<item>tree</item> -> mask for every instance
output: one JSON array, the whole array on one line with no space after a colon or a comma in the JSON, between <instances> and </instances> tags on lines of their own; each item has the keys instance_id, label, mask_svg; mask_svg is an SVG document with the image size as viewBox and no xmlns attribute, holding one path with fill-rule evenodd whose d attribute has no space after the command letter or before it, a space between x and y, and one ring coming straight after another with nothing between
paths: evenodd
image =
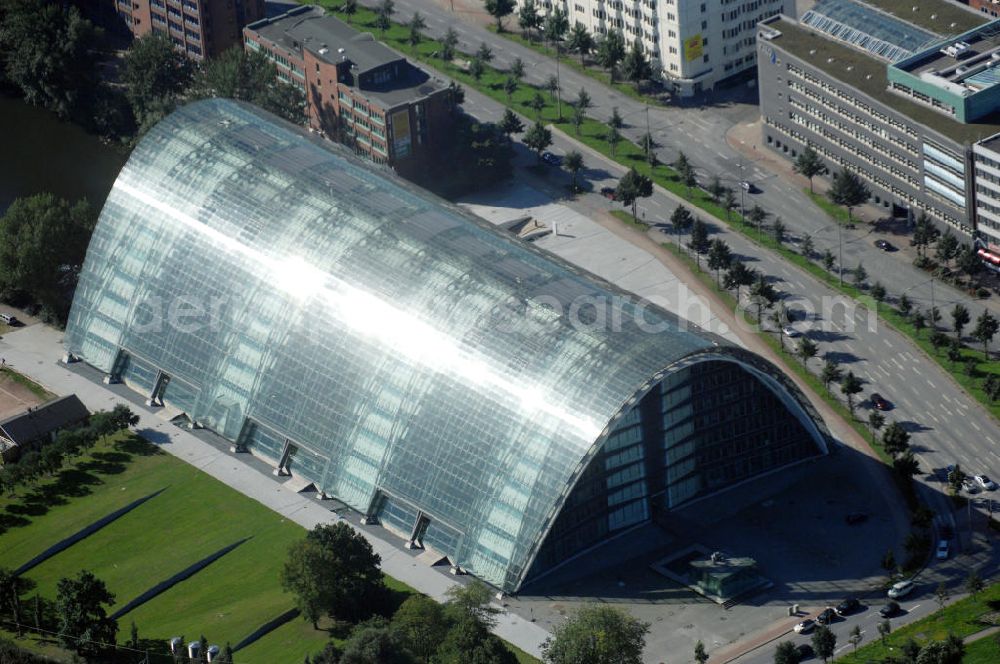
<instances>
[{"instance_id":1,"label":"tree","mask_svg":"<svg viewBox=\"0 0 1000 664\"><path fill-rule=\"evenodd\" d=\"M392 618L391 628L397 639L421 662L428 663L446 636L449 626L443 605L424 595L412 595L403 602Z\"/></svg>"},{"instance_id":2,"label":"tree","mask_svg":"<svg viewBox=\"0 0 1000 664\"><path fill-rule=\"evenodd\" d=\"M505 136L509 139L514 134L519 133L524 130L524 124L520 119L511 109L507 108L498 126Z\"/></svg>"},{"instance_id":3,"label":"tree","mask_svg":"<svg viewBox=\"0 0 1000 664\"><path fill-rule=\"evenodd\" d=\"M935 330L930 336L929 341L936 352L949 343L949 337L939 330Z\"/></svg>"},{"instance_id":4,"label":"tree","mask_svg":"<svg viewBox=\"0 0 1000 664\"><path fill-rule=\"evenodd\" d=\"M803 366L807 366L808 360L815 356L818 352L818 348L817 344L807 337L803 337L798 345L797 353L803 363Z\"/></svg>"},{"instance_id":5,"label":"tree","mask_svg":"<svg viewBox=\"0 0 1000 664\"><path fill-rule=\"evenodd\" d=\"M528 106L536 111L536 119L541 120L541 113L545 106L546 105L544 97L537 91L530 101L529 99Z\"/></svg>"},{"instance_id":6,"label":"tree","mask_svg":"<svg viewBox=\"0 0 1000 664\"><path fill-rule=\"evenodd\" d=\"M828 248L824 253L822 260L824 267L828 272L832 271L834 265L836 261L835 257Z\"/></svg>"},{"instance_id":7,"label":"tree","mask_svg":"<svg viewBox=\"0 0 1000 664\"><path fill-rule=\"evenodd\" d=\"M670 221L674 229L677 239L678 247L680 235L688 229L694 223L694 218L690 211L684 205L678 205L671 214Z\"/></svg>"},{"instance_id":8,"label":"tree","mask_svg":"<svg viewBox=\"0 0 1000 664\"><path fill-rule=\"evenodd\" d=\"M714 176L706 189L713 201L718 203L726 189L718 176Z\"/></svg>"},{"instance_id":9,"label":"tree","mask_svg":"<svg viewBox=\"0 0 1000 664\"><path fill-rule=\"evenodd\" d=\"M910 435L902 426L899 422L893 421L887 425L882 435L882 442L886 453L895 458L902 454L909 449L909 443Z\"/></svg>"},{"instance_id":10,"label":"tree","mask_svg":"<svg viewBox=\"0 0 1000 664\"><path fill-rule=\"evenodd\" d=\"M638 92L641 82L652 78L653 72L650 62L644 50L640 39L636 38L626 55L622 63L622 72L625 79L633 83Z\"/></svg>"},{"instance_id":11,"label":"tree","mask_svg":"<svg viewBox=\"0 0 1000 664\"><path fill-rule=\"evenodd\" d=\"M885 417L878 410L871 410L868 417L868 422L872 437L874 439L878 432L885 424Z\"/></svg>"},{"instance_id":12,"label":"tree","mask_svg":"<svg viewBox=\"0 0 1000 664\"><path fill-rule=\"evenodd\" d=\"M900 313L904 318L908 318L913 309L913 305L910 299L904 294L899 297L898 305L898 309Z\"/></svg>"},{"instance_id":13,"label":"tree","mask_svg":"<svg viewBox=\"0 0 1000 664\"><path fill-rule=\"evenodd\" d=\"M989 362L988 345L1000 328L1000 322L990 313L984 309L976 321L976 325L972 333L973 338L983 344L984 359Z\"/></svg>"},{"instance_id":14,"label":"tree","mask_svg":"<svg viewBox=\"0 0 1000 664\"><path fill-rule=\"evenodd\" d=\"M486 584L480 581L476 580L468 584L454 586L447 591L448 600L445 608L454 616L471 618L488 629L492 629L497 623L497 617L502 611L491 604L492 592Z\"/></svg>"},{"instance_id":15,"label":"tree","mask_svg":"<svg viewBox=\"0 0 1000 664\"><path fill-rule=\"evenodd\" d=\"M935 593L935 598L939 606L941 610L950 598L950 595L947 587L945 583L941 581L936 588Z\"/></svg>"},{"instance_id":16,"label":"tree","mask_svg":"<svg viewBox=\"0 0 1000 664\"><path fill-rule=\"evenodd\" d=\"M624 123L617 106L612 108L612 113L607 124L611 127L617 130L624 128Z\"/></svg>"},{"instance_id":17,"label":"tree","mask_svg":"<svg viewBox=\"0 0 1000 664\"><path fill-rule=\"evenodd\" d=\"M346 15L350 16L354 15L357 11L357 0L344 0L339 7L338 10Z\"/></svg>"},{"instance_id":18,"label":"tree","mask_svg":"<svg viewBox=\"0 0 1000 664\"><path fill-rule=\"evenodd\" d=\"M747 267L743 260L733 259L723 279L723 285L727 290L736 289L737 303L741 298L740 288L743 286L749 286L754 283L756 276L754 271Z\"/></svg>"},{"instance_id":19,"label":"tree","mask_svg":"<svg viewBox=\"0 0 1000 664\"><path fill-rule=\"evenodd\" d=\"M770 214L760 206L756 204L747 212L747 219L759 230L762 224Z\"/></svg>"},{"instance_id":20,"label":"tree","mask_svg":"<svg viewBox=\"0 0 1000 664\"><path fill-rule=\"evenodd\" d=\"M965 589L971 596L976 597L985 587L985 583L976 570L971 570L965 582Z\"/></svg>"},{"instance_id":21,"label":"tree","mask_svg":"<svg viewBox=\"0 0 1000 664\"><path fill-rule=\"evenodd\" d=\"M751 285L750 292L750 296L757 309L757 313L756 318L758 322L762 321L763 310L770 307L777 301L778 297L777 293L774 288L763 273L758 273L756 281Z\"/></svg>"},{"instance_id":22,"label":"tree","mask_svg":"<svg viewBox=\"0 0 1000 664\"><path fill-rule=\"evenodd\" d=\"M878 623L877 628L881 641L883 645L885 644L889 634L891 633L891 622L887 619Z\"/></svg>"},{"instance_id":23,"label":"tree","mask_svg":"<svg viewBox=\"0 0 1000 664\"><path fill-rule=\"evenodd\" d=\"M887 291L880 281L877 281L871 286L870 293L872 297L879 305L885 301L887 295Z\"/></svg>"},{"instance_id":24,"label":"tree","mask_svg":"<svg viewBox=\"0 0 1000 664\"><path fill-rule=\"evenodd\" d=\"M855 284L858 288L863 288L868 275L866 270L863 266L863 264L859 262L857 266L853 271L853 276Z\"/></svg>"},{"instance_id":25,"label":"tree","mask_svg":"<svg viewBox=\"0 0 1000 664\"><path fill-rule=\"evenodd\" d=\"M21 635L21 612L22 596L35 588L35 582L8 569L0 567L0 615L10 615L16 624L17 635ZM21 464L14 464L15 468Z\"/></svg>"},{"instance_id":26,"label":"tree","mask_svg":"<svg viewBox=\"0 0 1000 664\"><path fill-rule=\"evenodd\" d=\"M777 645L774 656L774 664L799 664L799 654L794 643L790 641L783 641Z\"/></svg>"},{"instance_id":27,"label":"tree","mask_svg":"<svg viewBox=\"0 0 1000 664\"><path fill-rule=\"evenodd\" d=\"M964 365L964 374L970 377L975 377L977 374L978 364L974 357L970 357L966 359Z\"/></svg>"},{"instance_id":28,"label":"tree","mask_svg":"<svg viewBox=\"0 0 1000 664\"><path fill-rule=\"evenodd\" d=\"M916 334L919 338L920 333L926 326L926 319L923 313L918 311L912 316L912 323L915 329Z\"/></svg>"},{"instance_id":29,"label":"tree","mask_svg":"<svg viewBox=\"0 0 1000 664\"><path fill-rule=\"evenodd\" d=\"M536 122L526 132L523 140L526 146L535 151L539 162L541 161L541 153L552 144L552 140L551 131L538 122Z\"/></svg>"},{"instance_id":30,"label":"tree","mask_svg":"<svg viewBox=\"0 0 1000 664\"><path fill-rule=\"evenodd\" d=\"M306 97L302 86L287 84L278 79L275 65L260 51L246 51L241 46L231 48L217 57L205 61L194 81L191 91L192 98L224 97L250 102L294 124L302 125L306 120Z\"/></svg>"},{"instance_id":31,"label":"tree","mask_svg":"<svg viewBox=\"0 0 1000 664\"><path fill-rule=\"evenodd\" d=\"M697 664L706 664L709 658L709 656L704 646L703 642L700 640L695 644L694 654L694 658Z\"/></svg>"},{"instance_id":32,"label":"tree","mask_svg":"<svg viewBox=\"0 0 1000 664\"><path fill-rule=\"evenodd\" d=\"M639 146L643 151L647 161L651 161L650 158L653 152L658 145L652 135L647 132L640 137Z\"/></svg>"},{"instance_id":33,"label":"tree","mask_svg":"<svg viewBox=\"0 0 1000 664\"><path fill-rule=\"evenodd\" d=\"M115 595L109 592L104 582L96 577L90 571L82 570L75 578L62 578L57 585L57 614L59 618L59 639L65 648L72 650L85 657L96 657L105 651L108 644L115 644L118 630L117 622L108 616L106 608L115 604Z\"/></svg>"},{"instance_id":34,"label":"tree","mask_svg":"<svg viewBox=\"0 0 1000 664\"><path fill-rule=\"evenodd\" d=\"M572 116L571 121L574 127L575 133L579 136L583 122L585 121L585 116L582 110L578 107L574 107Z\"/></svg>"},{"instance_id":35,"label":"tree","mask_svg":"<svg viewBox=\"0 0 1000 664\"><path fill-rule=\"evenodd\" d=\"M576 22L570 31L567 43L568 50L579 54L582 67L585 63L585 56L591 52L595 45L594 40L583 24Z\"/></svg>"},{"instance_id":36,"label":"tree","mask_svg":"<svg viewBox=\"0 0 1000 664\"><path fill-rule=\"evenodd\" d=\"M981 272L983 265L981 260L975 248L967 244L963 244L958 251L956 259L956 267L969 277L971 285L974 278Z\"/></svg>"},{"instance_id":37,"label":"tree","mask_svg":"<svg viewBox=\"0 0 1000 664\"><path fill-rule=\"evenodd\" d=\"M0 291L27 293L60 321L64 321L68 312L71 296L96 220L95 213L84 198L74 204L48 193L44 193L14 200L0 220Z\"/></svg>"},{"instance_id":38,"label":"tree","mask_svg":"<svg viewBox=\"0 0 1000 664\"><path fill-rule=\"evenodd\" d=\"M572 175L572 187L573 191L578 191L577 180L579 171L583 169L584 165L582 154L576 150L572 150L565 155L563 162L564 168Z\"/></svg>"},{"instance_id":39,"label":"tree","mask_svg":"<svg viewBox=\"0 0 1000 664\"><path fill-rule=\"evenodd\" d=\"M807 258L811 258L814 251L814 247L813 242L811 236L808 236L804 239L803 239L800 245L800 250L802 255Z\"/></svg>"},{"instance_id":40,"label":"tree","mask_svg":"<svg viewBox=\"0 0 1000 664\"><path fill-rule=\"evenodd\" d=\"M318 618L324 613L335 619L356 620L367 617L381 598L384 587L380 569L381 557L373 551L370 543L346 524L342 522L331 525L317 525L305 537L292 545L281 573L281 582L284 589L292 593L303 616L316 627Z\"/></svg>"},{"instance_id":41,"label":"tree","mask_svg":"<svg viewBox=\"0 0 1000 664\"><path fill-rule=\"evenodd\" d=\"M971 321L971 317L967 308L961 304L956 304L951 313L953 331L955 331L956 339L961 340L964 327Z\"/></svg>"},{"instance_id":42,"label":"tree","mask_svg":"<svg viewBox=\"0 0 1000 664\"><path fill-rule=\"evenodd\" d=\"M190 85L193 75L192 61L175 49L168 36L153 32L135 40L125 56L121 80L125 87L125 93L141 131L150 127L172 111L177 99Z\"/></svg>"},{"instance_id":43,"label":"tree","mask_svg":"<svg viewBox=\"0 0 1000 664\"><path fill-rule=\"evenodd\" d=\"M834 204L843 206L847 209L850 223L852 220L852 212L854 208L867 202L871 196L870 190L857 174L845 168L834 175L832 185L827 194L829 198Z\"/></svg>"},{"instance_id":44,"label":"tree","mask_svg":"<svg viewBox=\"0 0 1000 664\"><path fill-rule=\"evenodd\" d=\"M956 495L961 491L962 485L967 476L960 468L959 464L955 464L947 476L947 480L952 494Z\"/></svg>"},{"instance_id":45,"label":"tree","mask_svg":"<svg viewBox=\"0 0 1000 664\"><path fill-rule=\"evenodd\" d=\"M938 236L938 232L933 223L925 212L921 212L916 221L911 243L917 250L918 256L922 258L926 257L926 249Z\"/></svg>"},{"instance_id":46,"label":"tree","mask_svg":"<svg viewBox=\"0 0 1000 664\"><path fill-rule=\"evenodd\" d=\"M523 61L517 56L512 62L509 68L509 73L519 84L525 76L525 66Z\"/></svg>"},{"instance_id":47,"label":"tree","mask_svg":"<svg viewBox=\"0 0 1000 664\"><path fill-rule=\"evenodd\" d=\"M552 45L556 46L558 55L559 50L558 42L561 42L566 33L569 29L569 22L566 12L561 8L557 7L544 19L544 32L546 40Z\"/></svg>"},{"instance_id":48,"label":"tree","mask_svg":"<svg viewBox=\"0 0 1000 664\"><path fill-rule=\"evenodd\" d=\"M936 251L936 259L947 264L957 256L958 248L959 243L957 239L952 233L949 228L938 241Z\"/></svg>"},{"instance_id":49,"label":"tree","mask_svg":"<svg viewBox=\"0 0 1000 664\"><path fill-rule=\"evenodd\" d=\"M501 33L504 32L503 19L512 14L516 7L514 0L485 0L485 8L488 13L496 19L497 32Z\"/></svg>"},{"instance_id":50,"label":"tree","mask_svg":"<svg viewBox=\"0 0 1000 664\"><path fill-rule=\"evenodd\" d=\"M836 643L836 636L827 626L817 626L811 640L813 648L817 656L821 658L826 663L834 654Z\"/></svg>"},{"instance_id":51,"label":"tree","mask_svg":"<svg viewBox=\"0 0 1000 664\"><path fill-rule=\"evenodd\" d=\"M852 371L850 371L841 379L840 386L840 390L846 397L850 413L853 415L854 411L854 405L853 397L862 391L862 385L860 380L854 375Z\"/></svg>"},{"instance_id":52,"label":"tree","mask_svg":"<svg viewBox=\"0 0 1000 664\"><path fill-rule=\"evenodd\" d=\"M913 660L915 664L960 664L964 654L964 645L961 639L951 635L944 641L932 641L921 647L915 659Z\"/></svg>"},{"instance_id":53,"label":"tree","mask_svg":"<svg viewBox=\"0 0 1000 664\"><path fill-rule=\"evenodd\" d=\"M41 452L41 464L46 473L51 475L61 468L64 454L62 449L55 445L46 445Z\"/></svg>"},{"instance_id":54,"label":"tree","mask_svg":"<svg viewBox=\"0 0 1000 664\"><path fill-rule=\"evenodd\" d=\"M697 254L701 254L707 252L709 245L707 225L699 218L696 216L692 224L691 237L689 245Z\"/></svg>"},{"instance_id":55,"label":"tree","mask_svg":"<svg viewBox=\"0 0 1000 664\"><path fill-rule=\"evenodd\" d=\"M820 379L823 383L825 388L828 390L831 383L839 383L843 376L842 371L834 361L828 359L824 363L823 369L820 374Z\"/></svg>"},{"instance_id":56,"label":"tree","mask_svg":"<svg viewBox=\"0 0 1000 664\"><path fill-rule=\"evenodd\" d=\"M986 377L983 383L983 389L987 396L992 402L1000 399L1000 375L993 373L989 373Z\"/></svg>"},{"instance_id":57,"label":"tree","mask_svg":"<svg viewBox=\"0 0 1000 664\"><path fill-rule=\"evenodd\" d=\"M385 31L391 26L391 18L395 11L395 7L394 0L381 0L375 10L376 14L375 19L375 26L379 29L383 36Z\"/></svg>"},{"instance_id":58,"label":"tree","mask_svg":"<svg viewBox=\"0 0 1000 664\"><path fill-rule=\"evenodd\" d=\"M784 240L785 232L785 227L780 217L776 217L776 218L772 226L772 232L775 240L779 245L783 244Z\"/></svg>"},{"instance_id":59,"label":"tree","mask_svg":"<svg viewBox=\"0 0 1000 664\"><path fill-rule=\"evenodd\" d=\"M599 64L609 72L611 83L614 83L617 68L624 58L626 53L625 41L623 34L620 30L610 30L608 34L599 40L597 44L596 59Z\"/></svg>"},{"instance_id":60,"label":"tree","mask_svg":"<svg viewBox=\"0 0 1000 664\"><path fill-rule=\"evenodd\" d=\"M649 630L649 624L637 620L620 609L604 605L588 605L578 610L565 621L553 629L552 637L542 644L543 660L548 664L577 664L583 662L590 664L641 664L645 638ZM600 638L593 637L600 634Z\"/></svg>"},{"instance_id":61,"label":"tree","mask_svg":"<svg viewBox=\"0 0 1000 664\"><path fill-rule=\"evenodd\" d=\"M863 639L862 633L860 625L855 625L851 631L850 630L848 641L852 646L855 653L858 647L861 643Z\"/></svg>"},{"instance_id":62,"label":"tree","mask_svg":"<svg viewBox=\"0 0 1000 664\"><path fill-rule=\"evenodd\" d=\"M811 146L807 146L803 152L801 152L794 162L793 167L796 172L808 178L810 187L810 192L813 193L813 178L827 173L828 169L823 163L819 155Z\"/></svg>"},{"instance_id":63,"label":"tree","mask_svg":"<svg viewBox=\"0 0 1000 664\"><path fill-rule=\"evenodd\" d=\"M503 89L506 95L508 104L511 102L511 98L513 94L517 91L518 87L518 83L516 79L512 76L508 76L505 80L503 84Z\"/></svg>"},{"instance_id":64,"label":"tree","mask_svg":"<svg viewBox=\"0 0 1000 664\"><path fill-rule=\"evenodd\" d=\"M561 122L563 118L561 107L561 91L559 78L555 75L550 76L545 85L545 89L557 100L557 119Z\"/></svg>"},{"instance_id":65,"label":"tree","mask_svg":"<svg viewBox=\"0 0 1000 664\"><path fill-rule=\"evenodd\" d=\"M653 192L653 186L650 178L637 172L633 167L620 179L616 192L616 197L623 205L631 206L634 221L637 217L637 202L639 198L645 198L651 196Z\"/></svg>"},{"instance_id":66,"label":"tree","mask_svg":"<svg viewBox=\"0 0 1000 664\"><path fill-rule=\"evenodd\" d=\"M344 644L339 664L381 664L389 662L403 664L410 664L415 661L412 655L391 628L385 618L376 617L358 624L351 632L350 636Z\"/></svg>"},{"instance_id":67,"label":"tree","mask_svg":"<svg viewBox=\"0 0 1000 664\"><path fill-rule=\"evenodd\" d=\"M0 54L7 80L20 89L27 103L51 110L63 119L83 115L94 103L94 91L98 90L97 62L101 47L102 33L83 17L76 7L40 0L21 0L5 3L0 13Z\"/></svg>"},{"instance_id":68,"label":"tree","mask_svg":"<svg viewBox=\"0 0 1000 664\"><path fill-rule=\"evenodd\" d=\"M474 57L479 59L484 65L490 63L495 58L491 47L486 42L482 42L474 55Z\"/></svg>"},{"instance_id":69,"label":"tree","mask_svg":"<svg viewBox=\"0 0 1000 664\"><path fill-rule=\"evenodd\" d=\"M416 47L422 40L422 32L426 27L426 21L419 12L415 11L407 25L409 31L408 38L408 42L412 47ZM507 1L505 0L497 0L500 1Z\"/></svg>"},{"instance_id":70,"label":"tree","mask_svg":"<svg viewBox=\"0 0 1000 664\"><path fill-rule=\"evenodd\" d=\"M459 42L459 37L457 31L451 26L449 26L441 40L442 46L440 57L445 61L450 61L454 59L456 48Z\"/></svg>"},{"instance_id":71,"label":"tree","mask_svg":"<svg viewBox=\"0 0 1000 664\"><path fill-rule=\"evenodd\" d=\"M542 17L534 0L525 0L521 6L518 15L518 22L520 26L529 40L533 39L532 31L540 29L542 24Z\"/></svg>"},{"instance_id":72,"label":"tree","mask_svg":"<svg viewBox=\"0 0 1000 664\"><path fill-rule=\"evenodd\" d=\"M717 286L721 287L720 274L722 270L728 269L733 259L731 250L726 242L720 238L716 238L710 242L707 261L708 267L716 273Z\"/></svg>"},{"instance_id":73,"label":"tree","mask_svg":"<svg viewBox=\"0 0 1000 664\"><path fill-rule=\"evenodd\" d=\"M467 616L461 616L450 629L435 655L433 660L435 664L517 664L517 659L501 640L474 618Z\"/></svg>"},{"instance_id":74,"label":"tree","mask_svg":"<svg viewBox=\"0 0 1000 664\"><path fill-rule=\"evenodd\" d=\"M607 133L606 139L611 150L612 156L615 156L617 143L621 143L622 137L617 128L611 127Z\"/></svg>"}]
</instances>

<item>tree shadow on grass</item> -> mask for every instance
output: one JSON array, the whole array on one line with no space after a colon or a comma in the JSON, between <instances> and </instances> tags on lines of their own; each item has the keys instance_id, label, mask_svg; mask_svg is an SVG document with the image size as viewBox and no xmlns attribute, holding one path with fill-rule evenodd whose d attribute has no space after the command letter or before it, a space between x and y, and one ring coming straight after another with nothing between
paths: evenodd
<instances>
[{"instance_id":1,"label":"tree shadow on grass","mask_svg":"<svg viewBox=\"0 0 1000 664\"><path fill-rule=\"evenodd\" d=\"M8 513L0 513L0 534L4 533L9 529L28 525L30 521L22 516Z\"/></svg>"},{"instance_id":2,"label":"tree shadow on grass","mask_svg":"<svg viewBox=\"0 0 1000 664\"><path fill-rule=\"evenodd\" d=\"M77 468L86 472L90 471L106 475L115 475L123 473L126 469L126 464L115 461L108 461L98 458L100 454L95 454L92 460L78 464Z\"/></svg>"},{"instance_id":3,"label":"tree shadow on grass","mask_svg":"<svg viewBox=\"0 0 1000 664\"><path fill-rule=\"evenodd\" d=\"M134 456L151 456L163 453L161 450L137 435L130 435L125 438L116 442L114 446L115 450Z\"/></svg>"}]
</instances>

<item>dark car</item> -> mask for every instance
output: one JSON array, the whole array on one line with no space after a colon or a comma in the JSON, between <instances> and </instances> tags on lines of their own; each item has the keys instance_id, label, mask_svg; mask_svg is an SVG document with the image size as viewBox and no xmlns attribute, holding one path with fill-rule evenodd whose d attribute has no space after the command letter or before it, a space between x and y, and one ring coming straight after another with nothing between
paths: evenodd
<instances>
[{"instance_id":1,"label":"dark car","mask_svg":"<svg viewBox=\"0 0 1000 664\"><path fill-rule=\"evenodd\" d=\"M614 201L616 200L616 189L612 187L604 187L600 189L600 194L609 200Z\"/></svg>"},{"instance_id":2,"label":"dark car","mask_svg":"<svg viewBox=\"0 0 1000 664\"><path fill-rule=\"evenodd\" d=\"M836 607L836 613L841 616L845 616L855 612L860 609L861 605L858 599L854 598L847 598Z\"/></svg>"},{"instance_id":3,"label":"dark car","mask_svg":"<svg viewBox=\"0 0 1000 664\"><path fill-rule=\"evenodd\" d=\"M547 151L542 153L541 158L544 162L554 166L558 166L561 162L561 158L554 154Z\"/></svg>"},{"instance_id":4,"label":"dark car","mask_svg":"<svg viewBox=\"0 0 1000 664\"><path fill-rule=\"evenodd\" d=\"M874 241L874 245L881 250L887 252L891 252L897 250L890 242L882 239Z\"/></svg>"},{"instance_id":5,"label":"dark car","mask_svg":"<svg viewBox=\"0 0 1000 664\"><path fill-rule=\"evenodd\" d=\"M900 606L896 601L891 601L881 607L878 614L883 618L890 618L896 616L901 612Z\"/></svg>"},{"instance_id":6,"label":"dark car","mask_svg":"<svg viewBox=\"0 0 1000 664\"><path fill-rule=\"evenodd\" d=\"M799 661L800 661L814 657L814 651L810 644L803 643L798 645L796 649Z\"/></svg>"},{"instance_id":7,"label":"dark car","mask_svg":"<svg viewBox=\"0 0 1000 664\"><path fill-rule=\"evenodd\" d=\"M877 410L884 411L890 410L891 406L887 400L879 393L872 393L870 400L873 408Z\"/></svg>"},{"instance_id":8,"label":"dark car","mask_svg":"<svg viewBox=\"0 0 1000 664\"><path fill-rule=\"evenodd\" d=\"M821 625L828 625L834 622L837 618L837 612L832 608L828 607L816 617L816 622Z\"/></svg>"},{"instance_id":9,"label":"dark car","mask_svg":"<svg viewBox=\"0 0 1000 664\"><path fill-rule=\"evenodd\" d=\"M857 512L855 513L851 513L846 516L846 520L847 524L851 525L855 525L863 523L869 518L869 514L862 512Z\"/></svg>"}]
</instances>

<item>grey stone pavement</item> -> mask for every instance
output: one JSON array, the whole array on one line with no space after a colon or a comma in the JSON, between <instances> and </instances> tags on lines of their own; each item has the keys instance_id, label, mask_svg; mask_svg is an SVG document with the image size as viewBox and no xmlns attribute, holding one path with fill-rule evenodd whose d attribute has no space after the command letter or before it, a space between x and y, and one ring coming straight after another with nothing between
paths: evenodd
<instances>
[{"instance_id":1,"label":"grey stone pavement","mask_svg":"<svg viewBox=\"0 0 1000 664\"><path fill-rule=\"evenodd\" d=\"M235 456L141 407L133 407L141 419L135 430L167 452L202 470L225 484L306 528L341 519L326 504L291 490L264 473L243 455ZM36 323L5 334L0 342L0 354L12 368L27 375L58 396L75 393L90 410L108 409L127 400L114 390L62 365L59 360L62 356L61 331ZM401 546L402 540L394 542L378 527L362 527L354 517L347 522L365 536L382 559L382 568L386 573L437 600L445 601L447 590L461 581L447 574L447 568L430 568ZM549 634L541 627L511 612L504 611L495 630L496 634L535 656L540 656L540 645Z\"/></svg>"}]
</instances>

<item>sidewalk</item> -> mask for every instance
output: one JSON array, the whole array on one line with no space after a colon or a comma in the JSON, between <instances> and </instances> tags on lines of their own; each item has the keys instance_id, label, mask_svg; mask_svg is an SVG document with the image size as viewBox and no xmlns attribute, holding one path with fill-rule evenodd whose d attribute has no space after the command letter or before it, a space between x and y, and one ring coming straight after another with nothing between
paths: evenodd
<instances>
[{"instance_id":1,"label":"sidewalk","mask_svg":"<svg viewBox=\"0 0 1000 664\"><path fill-rule=\"evenodd\" d=\"M164 450L209 474L218 480L307 529L319 524L341 519L320 502L299 494L252 468L238 457L221 451L154 414L138 409L133 409L140 418L136 431ZM59 395L75 393L90 410L109 410L123 400L107 388L69 370L58 362L63 353L61 331L37 324L4 335L0 343L0 351L8 366L29 376L48 390ZM459 584L456 579L413 558L402 547L378 536L376 528L369 529L354 523L349 524L366 538L381 557L384 572L438 601L444 602L447 590ZM549 635L541 627L504 610L494 631L497 635L536 657L540 657L540 646Z\"/></svg>"}]
</instances>

